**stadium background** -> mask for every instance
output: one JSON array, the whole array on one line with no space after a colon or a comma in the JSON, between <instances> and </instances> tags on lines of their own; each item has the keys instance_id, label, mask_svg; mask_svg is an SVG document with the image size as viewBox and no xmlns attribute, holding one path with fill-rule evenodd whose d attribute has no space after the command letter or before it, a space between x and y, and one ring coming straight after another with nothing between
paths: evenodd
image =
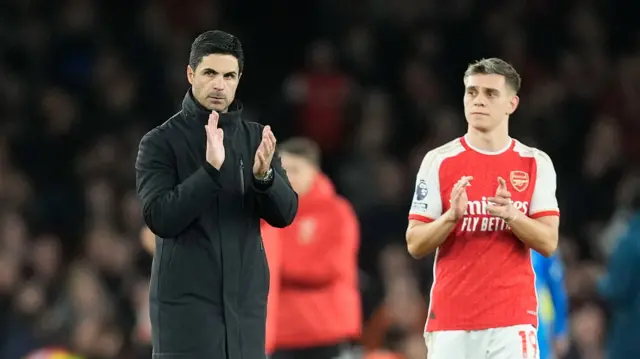
<instances>
[{"instance_id":1,"label":"stadium background","mask_svg":"<svg viewBox=\"0 0 640 359\"><path fill-rule=\"evenodd\" d=\"M2 0L0 14L0 358L14 359L21 350L43 347L41 337L96 358L148 359L147 279L151 259L140 246L141 216L134 190L134 160L140 136L175 113L187 88L185 71L190 43L201 30L222 29L240 37L246 51L246 68L238 94L251 118L272 125L280 141L296 134L315 138L324 147L324 167L341 191L356 207L362 226L361 282L366 318L365 343L370 346L393 344L410 359L423 358L422 328L432 262L409 260L404 245L406 218L418 165L426 151L464 133L461 76L469 61L497 55L513 63L524 77L521 106L510 122L513 135L528 144L540 147L553 158L558 174L558 195L563 213L560 249L567 266L567 287L570 294L573 359L586 347L590 353L601 353L606 309L591 292L589 282L601 269L625 222L625 201L638 177L640 154L640 33L631 2L613 1L335 0L313 1L101 0Z\"/></svg>"}]
</instances>

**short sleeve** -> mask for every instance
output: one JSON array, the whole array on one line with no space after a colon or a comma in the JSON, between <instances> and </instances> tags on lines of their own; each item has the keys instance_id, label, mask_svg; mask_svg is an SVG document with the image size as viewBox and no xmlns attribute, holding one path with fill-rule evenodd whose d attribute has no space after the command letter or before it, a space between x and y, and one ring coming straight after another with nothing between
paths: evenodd
<instances>
[{"instance_id":1,"label":"short sleeve","mask_svg":"<svg viewBox=\"0 0 640 359\"><path fill-rule=\"evenodd\" d=\"M535 181L534 189L529 210L529 216L532 218L538 218L546 216L559 215L558 202L556 196L556 173L552 162L548 155L540 151L535 156L537 171Z\"/></svg>"},{"instance_id":2,"label":"short sleeve","mask_svg":"<svg viewBox=\"0 0 640 359\"><path fill-rule=\"evenodd\" d=\"M440 186L439 173L441 161L435 153L429 151L423 160L417 175L415 189L412 203L409 215L409 220L417 220L425 222L433 221L442 215L442 201L440 191Z\"/></svg>"}]
</instances>

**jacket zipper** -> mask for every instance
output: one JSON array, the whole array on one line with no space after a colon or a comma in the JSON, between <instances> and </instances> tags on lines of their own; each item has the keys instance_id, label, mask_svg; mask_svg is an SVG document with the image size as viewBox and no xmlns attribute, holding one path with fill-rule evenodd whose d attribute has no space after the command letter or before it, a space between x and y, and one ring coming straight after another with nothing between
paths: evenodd
<instances>
[{"instance_id":1,"label":"jacket zipper","mask_svg":"<svg viewBox=\"0 0 640 359\"><path fill-rule=\"evenodd\" d=\"M245 189L244 170L244 164L242 158L240 158L240 179L241 193L243 197L241 200L242 206L243 209L244 207L244 199Z\"/></svg>"}]
</instances>

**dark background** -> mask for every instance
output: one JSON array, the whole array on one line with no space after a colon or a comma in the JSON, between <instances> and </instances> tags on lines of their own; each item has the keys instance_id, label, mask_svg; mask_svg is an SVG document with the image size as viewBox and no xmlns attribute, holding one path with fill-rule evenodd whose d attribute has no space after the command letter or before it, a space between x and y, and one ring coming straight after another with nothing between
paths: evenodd
<instances>
[{"instance_id":1,"label":"dark background","mask_svg":"<svg viewBox=\"0 0 640 359\"><path fill-rule=\"evenodd\" d=\"M315 1L95 0L2 0L0 8L0 358L13 359L40 347L61 346L93 358L148 358L147 283L151 258L141 248L139 235L143 224L134 190L134 161L140 136L175 113L188 87L185 73L191 41L202 31L219 28L237 35L245 46L246 66L238 94L250 118L272 126L279 141L298 134L314 138L323 146L324 168L357 210L362 227L361 279L367 324L364 342L376 347L376 334L388 333L390 328L405 327L400 336L407 359L421 358L423 313L431 279L431 260L410 261L403 246L406 218L418 165L427 151L463 134L466 126L462 110L462 75L468 63L483 57L501 57L511 62L524 77L520 108L510 121L513 135L527 144L541 148L553 158L558 175L558 195L563 213L560 250L567 266L567 286L572 299L572 342L575 348L601 355L606 309L590 294L588 280L603 265L626 222L630 188L639 181L640 139L640 32L632 2L610 1L338 0Z\"/></svg>"}]
</instances>

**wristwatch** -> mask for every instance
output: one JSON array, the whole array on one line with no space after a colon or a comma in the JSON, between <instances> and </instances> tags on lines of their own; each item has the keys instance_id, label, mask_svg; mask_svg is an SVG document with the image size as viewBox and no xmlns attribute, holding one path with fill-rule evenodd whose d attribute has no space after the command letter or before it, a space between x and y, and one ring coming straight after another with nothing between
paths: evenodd
<instances>
[{"instance_id":1,"label":"wristwatch","mask_svg":"<svg viewBox=\"0 0 640 359\"><path fill-rule=\"evenodd\" d=\"M270 182L273 178L273 170L272 168L268 168L270 169L266 172L264 176L259 176L261 177L255 176L256 181L257 181L262 184L266 184Z\"/></svg>"}]
</instances>

